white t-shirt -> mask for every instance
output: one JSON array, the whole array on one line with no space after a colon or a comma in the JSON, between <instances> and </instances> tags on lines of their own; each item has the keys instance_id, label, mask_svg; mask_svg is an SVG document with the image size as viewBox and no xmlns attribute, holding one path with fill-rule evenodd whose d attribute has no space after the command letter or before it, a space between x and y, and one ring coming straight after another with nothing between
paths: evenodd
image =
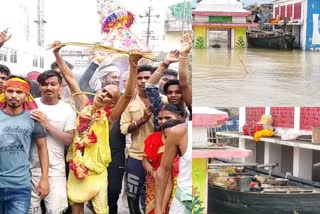
<instances>
[{"instance_id":1,"label":"white t-shirt","mask_svg":"<svg viewBox=\"0 0 320 214\"><path fill-rule=\"evenodd\" d=\"M71 105L63 101L59 101L59 103L55 105L46 105L41 102L40 98L36 98L35 100L38 106L39 110L46 114L50 124L56 128L62 131L69 131L75 129L75 122L76 114ZM47 144L49 156L49 176L65 176L65 164L64 145L61 141L54 138L48 133L47 138ZM37 146L34 142L31 149L30 158L30 164L31 172L33 176L41 176L41 170Z\"/></svg>"},{"instance_id":2,"label":"white t-shirt","mask_svg":"<svg viewBox=\"0 0 320 214\"><path fill-rule=\"evenodd\" d=\"M188 132L187 149L185 153L180 157L179 162L179 172L177 181L178 185L183 191L188 192L191 196L192 186L192 121L188 121Z\"/></svg>"}]
</instances>

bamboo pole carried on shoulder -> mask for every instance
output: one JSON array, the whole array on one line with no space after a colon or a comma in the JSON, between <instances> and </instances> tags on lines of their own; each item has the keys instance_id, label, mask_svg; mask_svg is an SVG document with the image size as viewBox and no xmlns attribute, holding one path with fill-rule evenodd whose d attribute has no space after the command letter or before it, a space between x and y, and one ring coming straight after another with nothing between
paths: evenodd
<instances>
[{"instance_id":1,"label":"bamboo pole carried on shoulder","mask_svg":"<svg viewBox=\"0 0 320 214\"><path fill-rule=\"evenodd\" d=\"M116 48L99 44L92 43L76 42L67 42L63 43L59 43L59 45L57 45L53 44L49 45L47 49L52 49L56 47L69 46L77 46L88 47L93 49L98 50L109 52L122 54L129 55L129 51ZM146 59L148 59L152 61L160 61L164 59L160 57L156 57L156 55L160 55L165 53L147 51L143 51L145 52L142 52L142 57Z\"/></svg>"}]
</instances>

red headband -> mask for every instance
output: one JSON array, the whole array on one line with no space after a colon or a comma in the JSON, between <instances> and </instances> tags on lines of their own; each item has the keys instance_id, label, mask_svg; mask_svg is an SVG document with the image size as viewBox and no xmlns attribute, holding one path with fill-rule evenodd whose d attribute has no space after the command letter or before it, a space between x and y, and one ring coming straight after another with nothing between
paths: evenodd
<instances>
[{"instance_id":1,"label":"red headband","mask_svg":"<svg viewBox=\"0 0 320 214\"><path fill-rule=\"evenodd\" d=\"M37 106L30 92L30 88L31 88L28 82L20 78L18 78L14 77L16 78L11 78L5 81L4 85L4 89L6 89L9 87L17 88L23 90L27 95L27 97L23 105L23 108L26 110L32 110L37 108ZM0 96L0 109L3 109L6 105L5 101L5 97L4 93L1 93Z\"/></svg>"},{"instance_id":2,"label":"red headband","mask_svg":"<svg viewBox=\"0 0 320 214\"><path fill-rule=\"evenodd\" d=\"M30 86L28 82L20 78L11 78L7 80L6 80L4 84L4 89L5 89L9 87L19 88L19 89L23 90L26 94L30 94Z\"/></svg>"}]
</instances>

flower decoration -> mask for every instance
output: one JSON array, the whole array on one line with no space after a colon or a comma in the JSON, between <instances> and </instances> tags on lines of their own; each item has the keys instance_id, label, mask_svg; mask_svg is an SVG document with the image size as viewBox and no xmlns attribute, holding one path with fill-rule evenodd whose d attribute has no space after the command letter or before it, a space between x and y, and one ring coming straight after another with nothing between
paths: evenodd
<instances>
[{"instance_id":1,"label":"flower decoration","mask_svg":"<svg viewBox=\"0 0 320 214\"><path fill-rule=\"evenodd\" d=\"M84 117L80 115L79 118L79 123L77 127L77 131L81 133L86 131L88 128L88 127L90 124L91 119L86 117Z\"/></svg>"},{"instance_id":2,"label":"flower decoration","mask_svg":"<svg viewBox=\"0 0 320 214\"><path fill-rule=\"evenodd\" d=\"M78 150L77 149L76 155L73 160L72 159L69 163L69 167L74 173L77 179L84 179L88 174L88 170L83 163L83 158L80 151Z\"/></svg>"},{"instance_id":3,"label":"flower decoration","mask_svg":"<svg viewBox=\"0 0 320 214\"><path fill-rule=\"evenodd\" d=\"M75 164L73 160L72 159L69 163L69 168L74 171L74 173L77 179L81 179L80 180L85 178L88 174L88 169L82 164Z\"/></svg>"},{"instance_id":4,"label":"flower decoration","mask_svg":"<svg viewBox=\"0 0 320 214\"><path fill-rule=\"evenodd\" d=\"M79 112L77 119L78 124L76 128L75 138L74 141L76 153L73 159L69 163L69 167L75 174L76 178L80 179L84 179L88 174L88 169L85 165L83 159L83 154L86 146L91 146L95 145L98 141L98 137L95 132L91 128L93 123L103 123L111 113L111 108L99 109L93 112L92 111L92 105L89 104L83 111Z\"/></svg>"},{"instance_id":5,"label":"flower decoration","mask_svg":"<svg viewBox=\"0 0 320 214\"><path fill-rule=\"evenodd\" d=\"M91 131L88 135L87 133L88 143L91 144L95 144L97 141L97 137L94 132L95 131Z\"/></svg>"}]
</instances>

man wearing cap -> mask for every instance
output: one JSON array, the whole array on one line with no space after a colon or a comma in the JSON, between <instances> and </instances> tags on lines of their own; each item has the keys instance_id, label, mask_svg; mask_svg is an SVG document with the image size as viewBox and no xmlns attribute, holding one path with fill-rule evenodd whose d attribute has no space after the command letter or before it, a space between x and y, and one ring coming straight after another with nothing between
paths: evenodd
<instances>
[{"instance_id":1,"label":"man wearing cap","mask_svg":"<svg viewBox=\"0 0 320 214\"><path fill-rule=\"evenodd\" d=\"M4 93L0 95L0 213L9 214L27 214L30 205L31 191L31 187L29 167L29 155L32 139L34 139L38 146L41 169L41 177L37 186L37 191L41 198L46 197L49 191L48 174L48 154L46 142L46 133L39 123L30 118L30 111L37 107L30 93L30 84L22 77L12 76L4 83Z\"/></svg>"},{"instance_id":2,"label":"man wearing cap","mask_svg":"<svg viewBox=\"0 0 320 214\"><path fill-rule=\"evenodd\" d=\"M92 61L87 69L82 76L79 81L80 88L82 91L94 93L103 87L107 85L113 84L114 85L119 86L120 72L119 68L115 65L114 64L106 63L105 64L104 58L106 57L98 52L94 53ZM90 95L88 96L91 98L94 96Z\"/></svg>"},{"instance_id":3,"label":"man wearing cap","mask_svg":"<svg viewBox=\"0 0 320 214\"><path fill-rule=\"evenodd\" d=\"M100 75L99 80L100 78L101 83L101 87L103 87L107 85L111 84L119 86L120 71L118 67L116 65L110 64L109 65L105 65L103 66L99 69Z\"/></svg>"}]
</instances>

